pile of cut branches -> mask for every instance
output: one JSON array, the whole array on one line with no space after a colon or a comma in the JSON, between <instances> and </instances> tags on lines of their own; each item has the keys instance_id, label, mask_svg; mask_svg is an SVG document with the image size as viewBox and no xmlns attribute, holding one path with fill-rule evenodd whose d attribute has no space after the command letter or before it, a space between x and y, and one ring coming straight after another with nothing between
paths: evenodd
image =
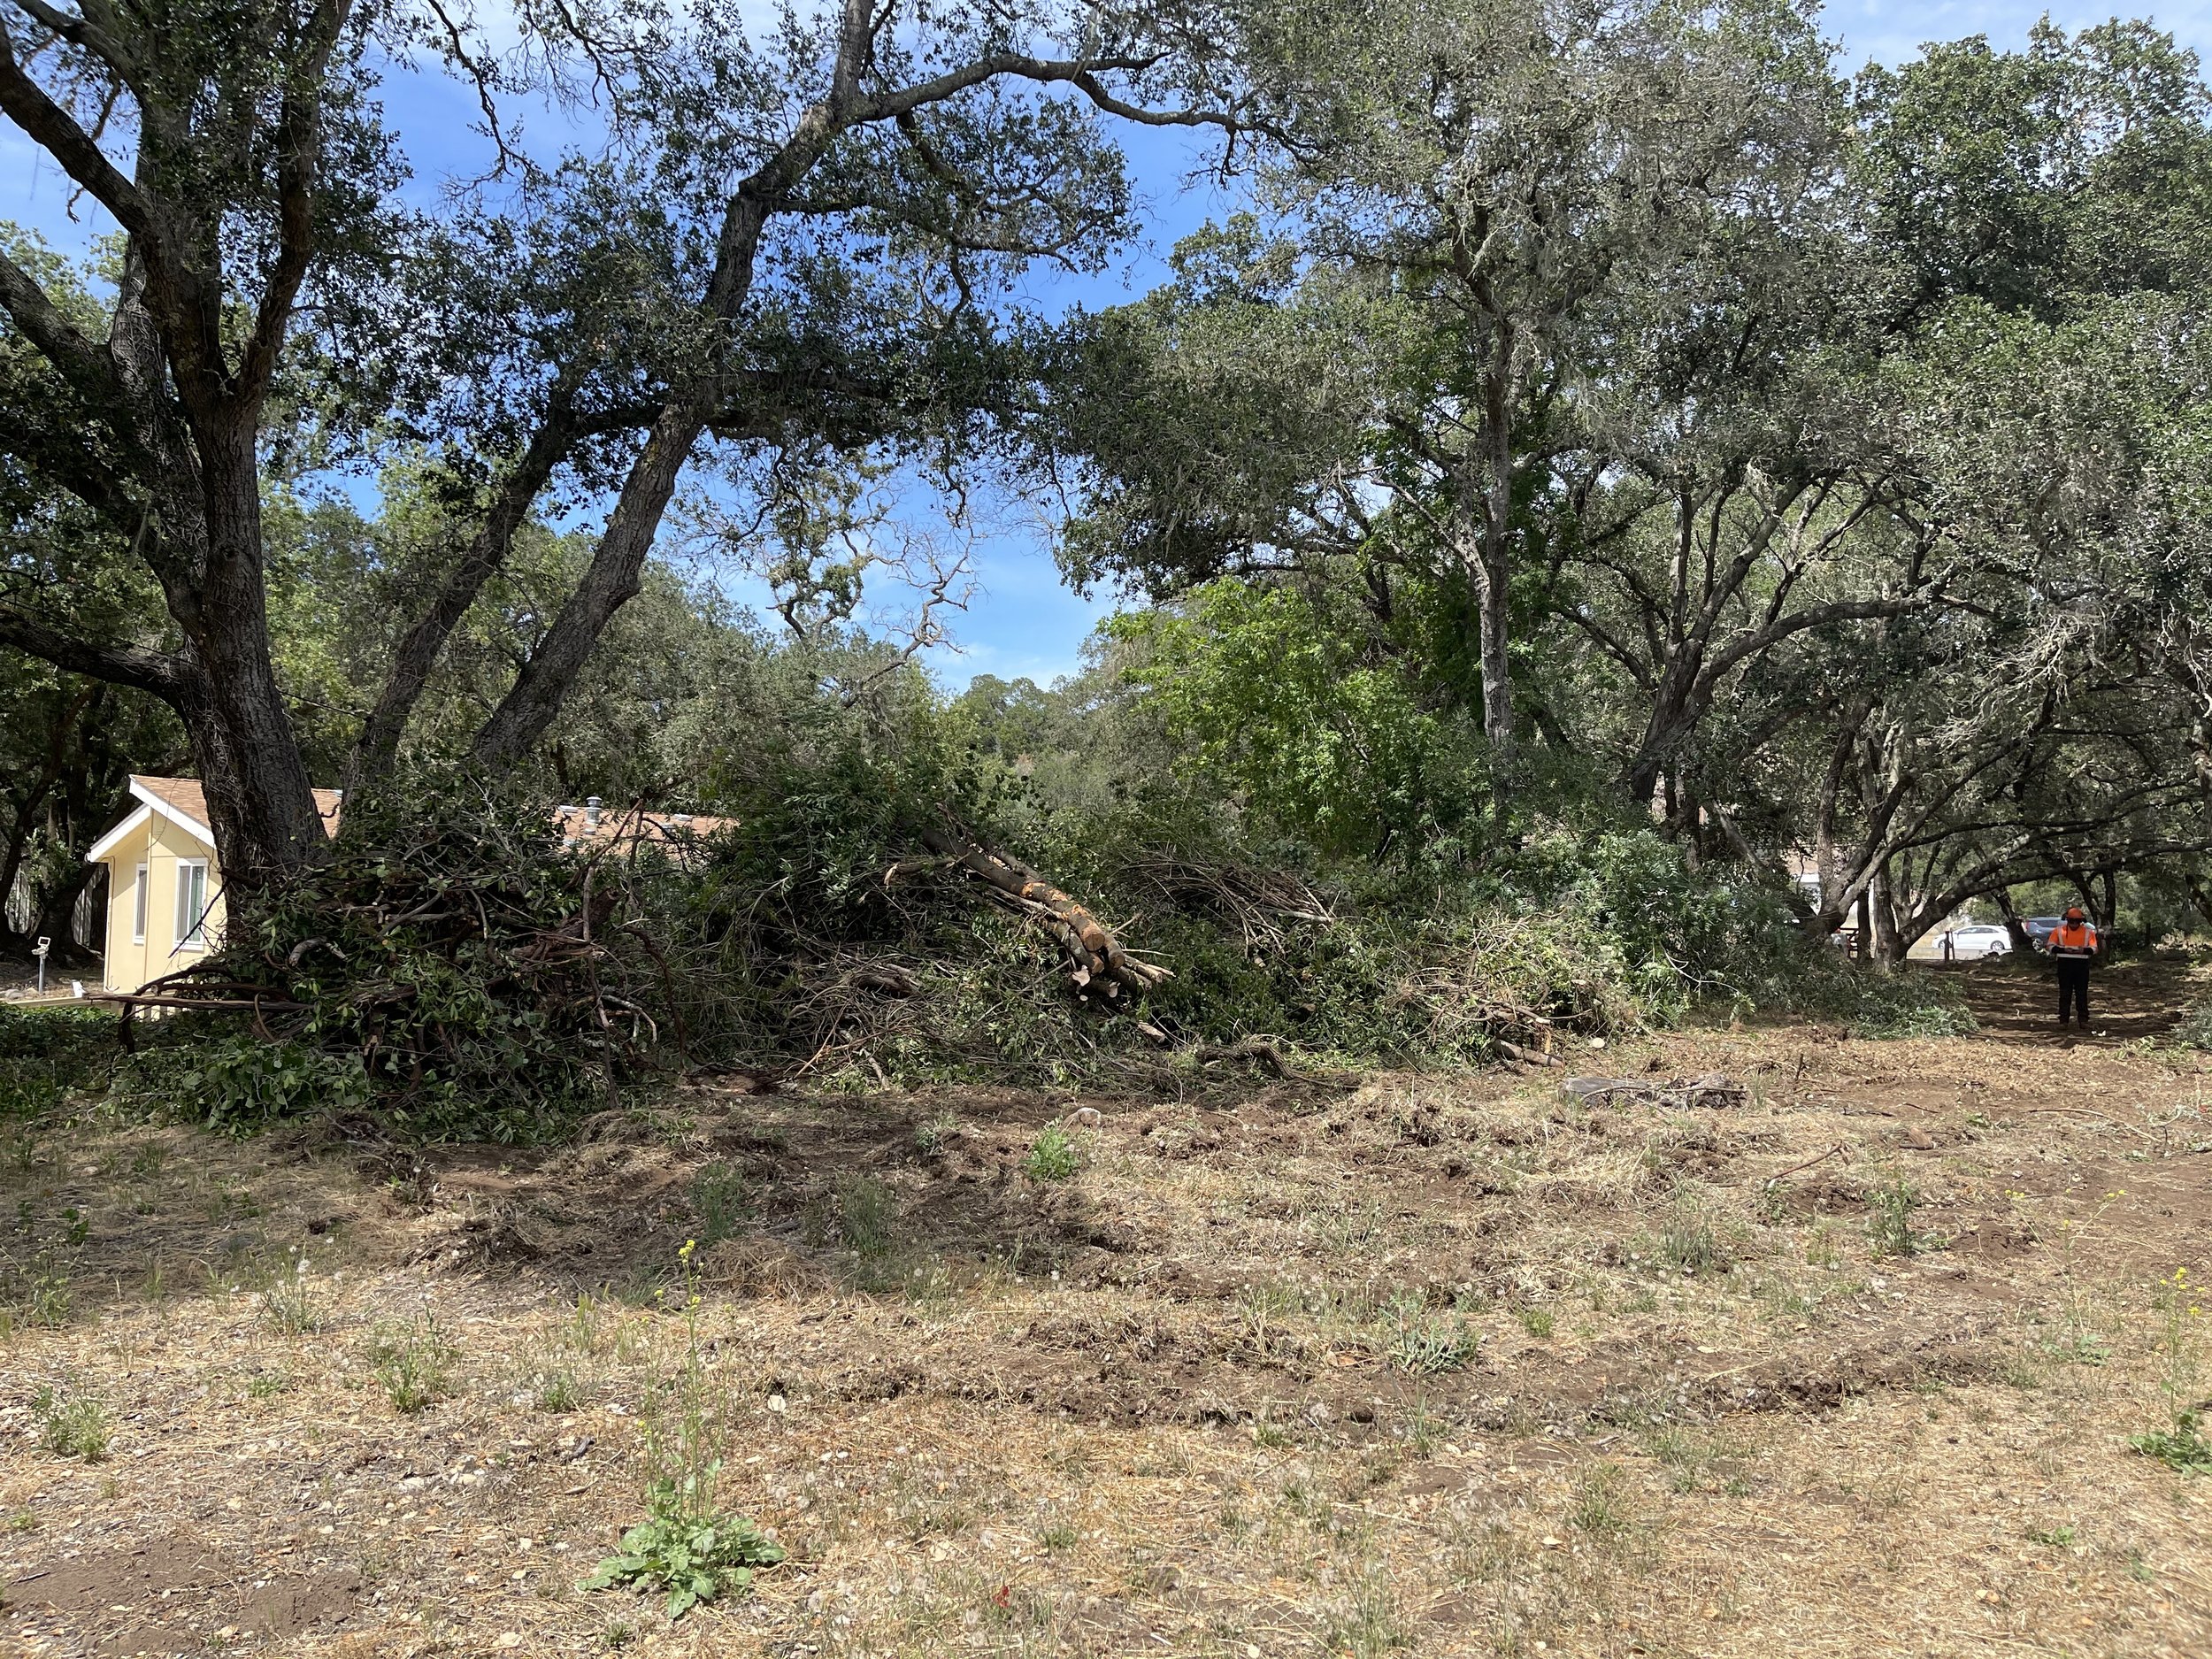
<instances>
[{"instance_id":1,"label":"pile of cut branches","mask_svg":"<svg viewBox=\"0 0 2212 1659\"><path fill-rule=\"evenodd\" d=\"M665 863L618 835L581 850L565 850L546 810L457 782L403 807L360 805L374 820L352 826L328 861L235 910L219 953L127 1000L129 1005L242 1013L262 1039L347 1057L359 1065L370 1095L386 1110L480 1130L482 1115L555 1111L604 1091L660 1044L666 961L649 924L659 885L672 879Z\"/></svg>"}]
</instances>

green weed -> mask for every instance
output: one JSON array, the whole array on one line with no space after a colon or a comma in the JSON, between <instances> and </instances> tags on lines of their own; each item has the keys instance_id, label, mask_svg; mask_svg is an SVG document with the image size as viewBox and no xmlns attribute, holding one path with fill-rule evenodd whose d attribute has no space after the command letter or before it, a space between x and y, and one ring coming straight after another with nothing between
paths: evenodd
<instances>
[{"instance_id":1,"label":"green weed","mask_svg":"<svg viewBox=\"0 0 2212 1659\"><path fill-rule=\"evenodd\" d=\"M786 1554L749 1519L723 1511L718 1501L723 1431L713 1409L698 1317L701 1304L693 1263L696 1241L687 1241L678 1255L684 1290L685 1353L678 1372L656 1388L644 1422L647 1464L646 1518L623 1533L616 1553L603 1560L580 1587L589 1592L621 1587L666 1594L668 1617L678 1620L699 1602L748 1592L756 1570L780 1563Z\"/></svg>"},{"instance_id":2,"label":"green weed","mask_svg":"<svg viewBox=\"0 0 2212 1659\"><path fill-rule=\"evenodd\" d=\"M1913 1214L1920 1201L1920 1194L1901 1176L1870 1189L1867 1194L1869 1208L1867 1232L1871 1248L1877 1256L1909 1256L1919 1254L1927 1245L1928 1238L1913 1226Z\"/></svg>"},{"instance_id":3,"label":"green weed","mask_svg":"<svg viewBox=\"0 0 2212 1659\"><path fill-rule=\"evenodd\" d=\"M451 1392L451 1369L460 1355L437 1326L434 1317L426 1314L406 1325L380 1326L372 1348L373 1371L393 1408L403 1415L417 1415Z\"/></svg>"},{"instance_id":4,"label":"green weed","mask_svg":"<svg viewBox=\"0 0 2212 1659\"><path fill-rule=\"evenodd\" d=\"M1076 1142L1060 1125L1048 1125L1038 1137L1025 1163L1025 1170L1032 1179L1047 1181L1058 1181L1071 1179L1079 1171L1079 1159Z\"/></svg>"},{"instance_id":5,"label":"green weed","mask_svg":"<svg viewBox=\"0 0 2212 1659\"><path fill-rule=\"evenodd\" d=\"M1384 1312L1388 1330L1386 1356L1394 1368L1417 1377L1460 1371L1479 1352L1480 1340L1460 1316L1426 1308L1417 1296L1394 1298Z\"/></svg>"},{"instance_id":6,"label":"green weed","mask_svg":"<svg viewBox=\"0 0 2212 1659\"><path fill-rule=\"evenodd\" d=\"M33 1396L32 1409L41 1448L56 1455L98 1463L106 1458L111 1432L104 1408L97 1397L83 1393L63 1393L45 1385Z\"/></svg>"},{"instance_id":7,"label":"green weed","mask_svg":"<svg viewBox=\"0 0 2212 1659\"><path fill-rule=\"evenodd\" d=\"M574 1371L565 1369L555 1369L541 1372L536 1379L533 1392L533 1403L537 1410L550 1414L563 1414L577 1409L583 1402L585 1392Z\"/></svg>"},{"instance_id":8,"label":"green weed","mask_svg":"<svg viewBox=\"0 0 2212 1659\"><path fill-rule=\"evenodd\" d=\"M871 1177L849 1176L840 1183L837 1194L838 1233L843 1242L861 1256L879 1256L890 1251L897 1205L890 1189L880 1180Z\"/></svg>"},{"instance_id":9,"label":"green weed","mask_svg":"<svg viewBox=\"0 0 2212 1659\"><path fill-rule=\"evenodd\" d=\"M266 1272L260 1291L264 1318L281 1333L295 1338L320 1332L326 1319L311 1283L307 1253L299 1252L289 1264Z\"/></svg>"},{"instance_id":10,"label":"green weed","mask_svg":"<svg viewBox=\"0 0 2212 1659\"><path fill-rule=\"evenodd\" d=\"M1601 1462L1585 1472L1576 1482L1574 1501L1569 1513L1569 1522L1597 1545L1609 1548L1626 1540L1634 1528L1634 1520L1626 1505L1624 1491L1624 1471L1619 1464Z\"/></svg>"},{"instance_id":11,"label":"green weed","mask_svg":"<svg viewBox=\"0 0 2212 1659\"><path fill-rule=\"evenodd\" d=\"M1333 1655L1344 1655L1350 1659L1379 1659L1383 1655L1414 1648L1416 1634L1405 1622L1386 1579L1371 1572L1360 1584L1348 1604L1331 1618L1323 1639L1323 1652Z\"/></svg>"},{"instance_id":12,"label":"green weed","mask_svg":"<svg viewBox=\"0 0 2212 1659\"><path fill-rule=\"evenodd\" d=\"M1678 1212L1662 1225L1655 1243L1659 1259L1670 1268L1688 1277L1703 1278L1727 1271L1730 1263L1728 1253L1707 1219L1693 1213Z\"/></svg>"},{"instance_id":13,"label":"green weed","mask_svg":"<svg viewBox=\"0 0 2212 1659\"><path fill-rule=\"evenodd\" d=\"M748 1186L741 1168L718 1161L703 1168L693 1180L691 1199L700 1224L699 1242L709 1248L733 1235L750 1210Z\"/></svg>"},{"instance_id":14,"label":"green weed","mask_svg":"<svg viewBox=\"0 0 2212 1659\"><path fill-rule=\"evenodd\" d=\"M2201 1369L2198 1343L2200 1308L2195 1300L2198 1293L2185 1266L2158 1283L2154 1302L2162 1317L2160 1348L2163 1357L2159 1386L2167 1403L2168 1425L2129 1439L2129 1445L2139 1453L2156 1458L2178 1472L2200 1475L2212 1473L2212 1445L2201 1435L2199 1405Z\"/></svg>"}]
</instances>

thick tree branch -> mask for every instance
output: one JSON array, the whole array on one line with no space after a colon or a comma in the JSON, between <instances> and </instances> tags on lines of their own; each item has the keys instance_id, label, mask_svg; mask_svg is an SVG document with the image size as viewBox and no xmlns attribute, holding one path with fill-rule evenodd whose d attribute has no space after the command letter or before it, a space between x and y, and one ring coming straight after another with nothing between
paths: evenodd
<instances>
[{"instance_id":1,"label":"thick tree branch","mask_svg":"<svg viewBox=\"0 0 2212 1659\"><path fill-rule=\"evenodd\" d=\"M160 244L160 228L150 202L111 163L78 122L27 75L16 57L12 38L4 19L0 19L0 110L52 157L72 179L108 208L126 230L153 245Z\"/></svg>"},{"instance_id":2,"label":"thick tree branch","mask_svg":"<svg viewBox=\"0 0 2212 1659\"><path fill-rule=\"evenodd\" d=\"M80 396L104 411L115 408L121 392L110 359L103 349L72 324L33 277L12 259L0 253L0 308L4 308L14 325Z\"/></svg>"},{"instance_id":3,"label":"thick tree branch","mask_svg":"<svg viewBox=\"0 0 2212 1659\"><path fill-rule=\"evenodd\" d=\"M256 403L265 391L273 374L298 295L314 256L315 184L322 137L321 88L330 58L350 10L350 0L321 0L313 14L305 60L293 68L283 98L275 138L279 156L277 252L236 376L235 391L247 403Z\"/></svg>"},{"instance_id":4,"label":"thick tree branch","mask_svg":"<svg viewBox=\"0 0 2212 1659\"><path fill-rule=\"evenodd\" d=\"M136 688L173 702L186 684L185 666L171 657L138 648L84 640L19 610L0 604L0 646L12 647L65 670L107 682Z\"/></svg>"}]
</instances>

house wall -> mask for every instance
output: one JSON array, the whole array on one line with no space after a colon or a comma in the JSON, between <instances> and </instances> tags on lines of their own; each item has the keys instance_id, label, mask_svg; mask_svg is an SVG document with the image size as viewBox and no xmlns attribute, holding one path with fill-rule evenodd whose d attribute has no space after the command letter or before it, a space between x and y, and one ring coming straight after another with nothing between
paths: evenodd
<instances>
[{"instance_id":1,"label":"house wall","mask_svg":"<svg viewBox=\"0 0 2212 1659\"><path fill-rule=\"evenodd\" d=\"M223 913L219 873L211 847L157 812L136 832L110 851L103 860L110 873L104 983L107 991L125 993L137 990L150 980L202 960L207 949L176 947L178 871L180 862L203 859L208 866L209 908L205 930L207 946L219 942ZM134 940L138 867L146 864L147 923L143 941Z\"/></svg>"}]
</instances>

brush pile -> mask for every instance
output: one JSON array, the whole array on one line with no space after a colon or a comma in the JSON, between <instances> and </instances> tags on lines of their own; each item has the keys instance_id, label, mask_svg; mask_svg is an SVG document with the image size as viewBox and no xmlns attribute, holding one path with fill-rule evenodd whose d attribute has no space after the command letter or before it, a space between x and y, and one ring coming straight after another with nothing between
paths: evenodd
<instances>
[{"instance_id":1,"label":"brush pile","mask_svg":"<svg viewBox=\"0 0 2212 1659\"><path fill-rule=\"evenodd\" d=\"M429 805L417 797L405 812L365 804L329 861L232 916L220 952L127 1000L128 1006L242 1014L262 1041L349 1061L380 1108L415 1119L470 1115L480 1104L526 1100L553 1111L604 1092L661 1046L666 1002L666 959L650 923L665 887L679 878L669 860L637 838L611 837L580 852L566 850L545 809L457 785Z\"/></svg>"}]
</instances>

